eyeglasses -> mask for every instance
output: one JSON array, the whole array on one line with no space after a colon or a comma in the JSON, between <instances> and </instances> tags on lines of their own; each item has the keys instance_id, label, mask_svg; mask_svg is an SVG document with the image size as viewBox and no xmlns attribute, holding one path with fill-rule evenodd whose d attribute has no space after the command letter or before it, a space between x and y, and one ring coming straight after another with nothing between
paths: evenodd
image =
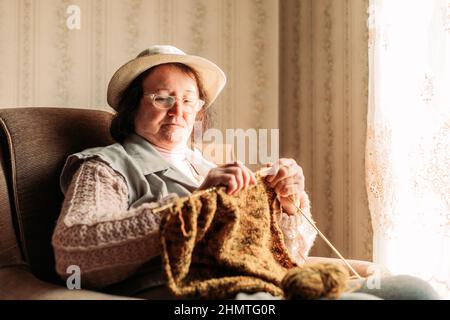
<instances>
[{"instance_id":1,"label":"eyeglasses","mask_svg":"<svg viewBox=\"0 0 450 320\"><path fill-rule=\"evenodd\" d=\"M163 95L151 93L144 93L144 96L150 98L154 106L161 109L168 110L172 108L175 105L176 101L182 99L183 112L189 113L198 112L202 108L206 101L197 98L185 97L179 98L175 96Z\"/></svg>"}]
</instances>

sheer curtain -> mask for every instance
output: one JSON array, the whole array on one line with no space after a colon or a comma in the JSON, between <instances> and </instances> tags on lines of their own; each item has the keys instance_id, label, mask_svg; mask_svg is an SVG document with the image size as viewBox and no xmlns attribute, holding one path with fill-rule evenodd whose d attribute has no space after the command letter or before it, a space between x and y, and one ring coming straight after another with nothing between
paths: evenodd
<instances>
[{"instance_id":1,"label":"sheer curtain","mask_svg":"<svg viewBox=\"0 0 450 320\"><path fill-rule=\"evenodd\" d=\"M369 8L369 102L366 159L366 176L369 204L374 232L374 261L385 265L395 274L409 274L418 276L432 284L444 298L450 299L450 0L371 0Z\"/></svg>"}]
</instances>

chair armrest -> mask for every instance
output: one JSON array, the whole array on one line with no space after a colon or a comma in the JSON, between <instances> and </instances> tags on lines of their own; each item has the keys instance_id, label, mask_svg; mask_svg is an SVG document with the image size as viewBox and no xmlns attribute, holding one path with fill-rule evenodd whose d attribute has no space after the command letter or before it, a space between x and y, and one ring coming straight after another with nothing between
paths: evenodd
<instances>
[{"instance_id":1,"label":"chair armrest","mask_svg":"<svg viewBox=\"0 0 450 320\"><path fill-rule=\"evenodd\" d=\"M135 298L107 294L83 289L77 290L70 290L64 287L42 281L37 278L24 266L13 266L13 267L0 268L0 300L74 300L102 300L133 299Z\"/></svg>"}]
</instances>

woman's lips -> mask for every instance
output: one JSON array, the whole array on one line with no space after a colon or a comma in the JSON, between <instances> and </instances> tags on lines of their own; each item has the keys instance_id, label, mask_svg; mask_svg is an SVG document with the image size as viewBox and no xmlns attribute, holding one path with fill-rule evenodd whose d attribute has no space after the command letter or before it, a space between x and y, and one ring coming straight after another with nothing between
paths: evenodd
<instances>
[{"instance_id":1,"label":"woman's lips","mask_svg":"<svg viewBox=\"0 0 450 320\"><path fill-rule=\"evenodd\" d=\"M183 128L184 128L184 126L179 124L164 124L164 126L178 127Z\"/></svg>"}]
</instances>

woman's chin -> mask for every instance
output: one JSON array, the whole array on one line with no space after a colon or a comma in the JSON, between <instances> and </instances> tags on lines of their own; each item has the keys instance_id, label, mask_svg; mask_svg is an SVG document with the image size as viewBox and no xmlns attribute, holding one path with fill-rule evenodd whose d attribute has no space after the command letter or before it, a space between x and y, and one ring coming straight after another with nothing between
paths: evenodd
<instances>
[{"instance_id":1,"label":"woman's chin","mask_svg":"<svg viewBox=\"0 0 450 320\"><path fill-rule=\"evenodd\" d=\"M172 130L169 132L167 132L164 134L165 138L164 140L168 143L176 145L187 141L189 137L188 138L187 133L185 129L183 128L178 128L173 130Z\"/></svg>"}]
</instances>

